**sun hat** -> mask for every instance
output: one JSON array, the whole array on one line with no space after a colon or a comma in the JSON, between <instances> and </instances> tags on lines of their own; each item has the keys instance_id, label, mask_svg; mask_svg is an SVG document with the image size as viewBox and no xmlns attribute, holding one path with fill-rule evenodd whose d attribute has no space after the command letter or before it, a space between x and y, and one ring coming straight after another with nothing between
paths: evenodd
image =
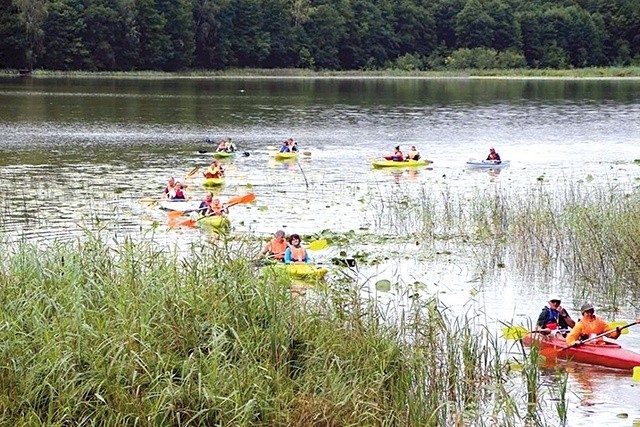
<instances>
[{"instance_id":1,"label":"sun hat","mask_svg":"<svg viewBox=\"0 0 640 427\"><path fill-rule=\"evenodd\" d=\"M557 294L554 293L549 295L548 301L562 301L561 297Z\"/></svg>"},{"instance_id":2,"label":"sun hat","mask_svg":"<svg viewBox=\"0 0 640 427\"><path fill-rule=\"evenodd\" d=\"M581 307L581 311L579 312L583 313L589 310L594 310L594 306L590 303L584 303Z\"/></svg>"}]
</instances>

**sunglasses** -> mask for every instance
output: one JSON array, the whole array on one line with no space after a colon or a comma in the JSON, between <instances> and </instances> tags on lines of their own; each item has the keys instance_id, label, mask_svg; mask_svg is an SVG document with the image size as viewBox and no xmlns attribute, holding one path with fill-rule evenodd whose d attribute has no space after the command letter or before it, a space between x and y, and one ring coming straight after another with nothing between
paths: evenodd
<instances>
[{"instance_id":1,"label":"sunglasses","mask_svg":"<svg viewBox=\"0 0 640 427\"><path fill-rule=\"evenodd\" d=\"M551 300L550 303L556 304L560 304L562 302L559 300Z\"/></svg>"},{"instance_id":2,"label":"sunglasses","mask_svg":"<svg viewBox=\"0 0 640 427\"><path fill-rule=\"evenodd\" d=\"M586 313L590 314L594 314L594 309L590 309L585 311L584 310L583 314Z\"/></svg>"}]
</instances>

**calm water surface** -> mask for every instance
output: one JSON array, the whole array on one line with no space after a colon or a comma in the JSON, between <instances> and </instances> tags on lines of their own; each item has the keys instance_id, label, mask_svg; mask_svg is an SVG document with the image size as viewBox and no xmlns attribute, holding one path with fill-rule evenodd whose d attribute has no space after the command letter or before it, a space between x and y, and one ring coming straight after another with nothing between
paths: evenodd
<instances>
[{"instance_id":1,"label":"calm water surface","mask_svg":"<svg viewBox=\"0 0 640 427\"><path fill-rule=\"evenodd\" d=\"M195 166L206 167L211 158L204 138L232 137L247 156L239 156L228 165L228 181L219 194L222 200L251 191L258 197L255 205L231 207L234 232L265 236L279 228L308 235L322 230L384 232L381 228L402 233L380 215L384 201L392 193L475 200L497 192L526 192L537 186L562 187L580 182L586 185L616 187L624 191L637 185L640 169L632 160L640 158L640 80L290 79L140 79L48 78L24 79L0 78L0 175L4 197L1 203L0 234L7 243L24 239L44 243L52 239L72 242L88 230L100 232L115 242L130 234L144 239L156 223L155 240L182 245L204 238L199 229L168 229L164 212L138 203L142 197L158 197L168 176L182 177ZM398 248L406 256L358 272L362 278L389 279L402 289L419 282L421 292L436 293L457 313L473 313L489 324L511 319L524 324L541 310L550 287L562 293L563 277L525 276L508 267L486 275L486 264L469 265L467 252L438 243L452 255L439 255L432 244L417 243ZM602 424L613 426L640 425L640 410L637 404L639 383L633 383L629 374L572 365L569 374L569 425ZM405 149L416 144L423 155L434 161L429 170L388 172L371 169L370 159L386 154L398 143ZM492 145L512 165L497 172L466 169L466 160L484 158ZM272 149L288 136L297 139L304 152L300 162L274 162ZM620 338L622 345L640 351L640 329ZM186 181L192 197L201 198L204 192L197 179ZM377 297L401 305L403 289ZM335 255L341 247L315 254L319 262ZM618 319L631 320L637 313L629 306ZM563 304L573 310L582 303L566 298Z\"/></svg>"}]
</instances>

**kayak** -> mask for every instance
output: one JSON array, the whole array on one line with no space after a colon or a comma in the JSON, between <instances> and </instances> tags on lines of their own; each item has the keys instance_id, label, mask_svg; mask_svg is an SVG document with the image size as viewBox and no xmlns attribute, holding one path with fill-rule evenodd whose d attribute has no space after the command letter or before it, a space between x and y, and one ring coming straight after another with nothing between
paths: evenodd
<instances>
[{"instance_id":1,"label":"kayak","mask_svg":"<svg viewBox=\"0 0 640 427\"><path fill-rule=\"evenodd\" d=\"M499 163L494 162L496 161L481 160L483 161L468 161L467 160L466 165L470 167L485 168L501 168L509 166L510 162L509 160L502 161Z\"/></svg>"},{"instance_id":2,"label":"kayak","mask_svg":"<svg viewBox=\"0 0 640 427\"><path fill-rule=\"evenodd\" d=\"M312 264L282 264L285 268L286 273L292 277L298 279L321 279L325 276L327 272L327 268L319 268Z\"/></svg>"},{"instance_id":3,"label":"kayak","mask_svg":"<svg viewBox=\"0 0 640 427\"><path fill-rule=\"evenodd\" d=\"M372 162L373 167L375 168L394 167L398 168L414 167L418 167L425 166L433 162L425 159L415 160L410 160L398 161L388 160L382 159L384 160L376 160Z\"/></svg>"},{"instance_id":4,"label":"kayak","mask_svg":"<svg viewBox=\"0 0 640 427\"><path fill-rule=\"evenodd\" d=\"M163 200L159 202L160 208L170 211L178 211L189 212L194 211L198 209L200 205L200 201L185 201L181 200L179 201Z\"/></svg>"},{"instance_id":5,"label":"kayak","mask_svg":"<svg viewBox=\"0 0 640 427\"><path fill-rule=\"evenodd\" d=\"M199 216L195 222L201 227L221 228L225 228L230 226L230 220L225 216L211 215L213 216Z\"/></svg>"},{"instance_id":6,"label":"kayak","mask_svg":"<svg viewBox=\"0 0 640 427\"><path fill-rule=\"evenodd\" d=\"M275 154L275 159L278 160L282 160L297 159L300 153L296 152L278 152L276 153Z\"/></svg>"},{"instance_id":7,"label":"kayak","mask_svg":"<svg viewBox=\"0 0 640 427\"><path fill-rule=\"evenodd\" d=\"M207 187L224 185L225 179L226 178L205 178L203 182L203 186Z\"/></svg>"},{"instance_id":8,"label":"kayak","mask_svg":"<svg viewBox=\"0 0 640 427\"><path fill-rule=\"evenodd\" d=\"M213 157L218 158L231 158L235 156L236 154L236 152L217 151L213 155Z\"/></svg>"},{"instance_id":9,"label":"kayak","mask_svg":"<svg viewBox=\"0 0 640 427\"><path fill-rule=\"evenodd\" d=\"M624 349L619 345L606 340L604 345L586 344L558 351L568 346L564 338L560 336L556 336L552 338L541 336L541 334L527 334L523 339L524 346L538 346L541 350L548 349L552 351L556 350L557 358L570 360L577 362L590 364L625 370L632 370L636 366L640 366L640 354L632 351Z\"/></svg>"}]
</instances>

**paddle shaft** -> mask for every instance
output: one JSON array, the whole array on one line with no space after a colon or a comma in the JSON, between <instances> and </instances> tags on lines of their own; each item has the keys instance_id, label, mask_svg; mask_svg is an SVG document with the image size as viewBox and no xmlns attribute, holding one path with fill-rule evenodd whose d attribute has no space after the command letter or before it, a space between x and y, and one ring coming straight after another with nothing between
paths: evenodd
<instances>
[{"instance_id":1,"label":"paddle shaft","mask_svg":"<svg viewBox=\"0 0 640 427\"><path fill-rule=\"evenodd\" d=\"M604 332L588 339L579 341L569 346L564 347L558 350L558 352L572 348L578 346L605 336L609 334L617 331L621 331L625 329L640 323L639 321L635 321L635 322Z\"/></svg>"}]
</instances>

